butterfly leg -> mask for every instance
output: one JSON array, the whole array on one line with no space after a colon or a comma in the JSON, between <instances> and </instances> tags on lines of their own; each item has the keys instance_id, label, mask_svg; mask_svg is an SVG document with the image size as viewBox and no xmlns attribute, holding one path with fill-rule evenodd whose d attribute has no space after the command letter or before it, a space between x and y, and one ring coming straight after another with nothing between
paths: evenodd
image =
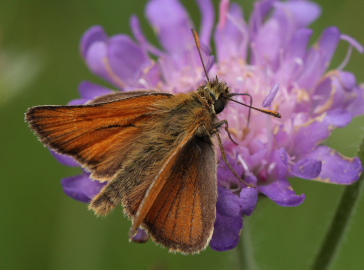
<instances>
[{"instance_id":1,"label":"butterfly leg","mask_svg":"<svg viewBox=\"0 0 364 270\"><path fill-rule=\"evenodd\" d=\"M218 132L218 128L222 126L223 125L225 125L225 131L226 131L228 135L230 140L235 144L238 145L238 144L232 137L230 131L229 133L228 122L227 120L223 120L215 124L215 127L212 133L213 134L214 134Z\"/></svg>"},{"instance_id":2,"label":"butterfly leg","mask_svg":"<svg viewBox=\"0 0 364 270\"><path fill-rule=\"evenodd\" d=\"M255 186L251 184L248 183L242 179L241 178L233 168L229 162L226 156L225 150L224 150L221 138L218 132L218 127L219 127L224 124L226 124L227 127L227 120L224 120L219 122L215 125L218 126L210 133L214 134L215 132L218 140L219 146L222 156L223 159L236 178L241 182L249 187L255 188Z\"/></svg>"}]
</instances>

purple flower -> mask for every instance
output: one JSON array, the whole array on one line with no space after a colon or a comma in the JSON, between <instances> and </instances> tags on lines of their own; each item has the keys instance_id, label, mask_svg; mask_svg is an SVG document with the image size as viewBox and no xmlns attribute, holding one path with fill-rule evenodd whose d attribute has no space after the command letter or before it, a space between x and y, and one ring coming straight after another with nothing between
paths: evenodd
<instances>
[{"instance_id":1,"label":"purple flower","mask_svg":"<svg viewBox=\"0 0 364 270\"><path fill-rule=\"evenodd\" d=\"M214 231L210 244L213 249L220 251L232 249L238 244L243 226L243 217L251 215L256 206L259 192L281 206L297 206L305 200L305 194L297 195L287 179L291 177L345 185L355 182L362 171L362 165L358 158L348 158L321 144L338 127L344 127L356 116L364 114L364 88L358 85L353 74L344 70L348 57L338 69L328 71L329 64L339 42L343 40L362 53L364 48L353 39L343 34L335 27L326 28L315 45L309 46L312 30L307 27L319 17L321 10L317 4L307 1L291 1L265 0L257 1L248 22L240 6L227 0L221 0L216 31L212 33L215 17L211 0L197 0L202 14L200 34L203 57L211 77L217 76L228 83L234 93L249 93L254 99L254 105L267 107L281 112L281 120L253 111L248 129L248 109L232 102L218 118L228 120L230 132L239 145L233 144L224 130L220 132L228 158L237 173L247 182L256 185L257 189L247 187L237 180L226 164L219 159L217 217ZM156 32L162 46L159 50L146 39L136 16L131 17L131 27L135 38L122 34L109 37L101 26L94 26L85 33L81 42L81 53L91 71L115 86L118 91L129 91L137 89L152 89L172 93L194 91L199 83L205 79L191 31L194 27L186 10L178 0L150 0L146 8L146 15ZM62 183L66 193L77 200L88 202L104 185L90 179L86 173L80 176L64 179ZM87 81L80 84L81 99L71 101L71 104L84 104L98 96L110 93L110 89ZM216 48L216 61L214 65L209 50L213 35ZM57 155L58 160L67 165L76 165L70 158ZM139 232L135 241L146 241L147 237L144 232ZM247 103L245 97L239 96L237 100Z\"/></svg>"}]
</instances>

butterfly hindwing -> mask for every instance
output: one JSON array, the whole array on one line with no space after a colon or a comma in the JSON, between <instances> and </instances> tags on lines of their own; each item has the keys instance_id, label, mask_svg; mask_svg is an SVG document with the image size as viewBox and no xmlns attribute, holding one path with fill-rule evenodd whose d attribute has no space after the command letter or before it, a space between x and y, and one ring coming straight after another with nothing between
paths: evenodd
<instances>
[{"instance_id":1,"label":"butterfly hindwing","mask_svg":"<svg viewBox=\"0 0 364 270\"><path fill-rule=\"evenodd\" d=\"M165 246L169 247L171 251L178 251L184 253L196 253L204 249L208 243L212 235L216 212L217 191L216 174L216 162L214 149L209 137L203 139L195 137L179 152L174 164L171 169L171 173L166 177L164 185L147 214L142 223L142 227L144 227L155 241Z\"/></svg>"},{"instance_id":2,"label":"butterfly hindwing","mask_svg":"<svg viewBox=\"0 0 364 270\"><path fill-rule=\"evenodd\" d=\"M155 241L169 247L171 251L179 251L185 253L196 253L205 248L212 234L215 218L217 194L215 150L209 136L201 137L195 135L199 127L197 126L184 137L170 152L164 159L150 166L158 168L155 172L146 166L133 168L133 172L128 172L128 165L124 166L117 178L113 180L93 199L90 206L96 213L105 215L122 201L125 211L132 218L133 222L130 237L134 235L139 226L144 227ZM132 175L138 176L144 172L143 180L139 182ZM134 160L130 163L138 163L138 160ZM134 180L129 182L129 178Z\"/></svg>"}]
</instances>

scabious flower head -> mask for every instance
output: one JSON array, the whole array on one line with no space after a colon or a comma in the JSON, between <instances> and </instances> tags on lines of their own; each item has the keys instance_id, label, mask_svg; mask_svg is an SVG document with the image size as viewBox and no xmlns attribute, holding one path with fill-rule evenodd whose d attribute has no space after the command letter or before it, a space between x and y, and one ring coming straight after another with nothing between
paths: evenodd
<instances>
[{"instance_id":1,"label":"scabious flower head","mask_svg":"<svg viewBox=\"0 0 364 270\"><path fill-rule=\"evenodd\" d=\"M211 0L197 0L202 14L202 21L199 33L203 57L211 78L215 76L227 82L234 93L249 93L253 98L253 105L279 111L283 118L277 119L252 110L249 124L247 108L231 102L219 116L219 120L228 119L230 133L238 144L234 144L224 131L220 132L228 159L236 172L248 183L254 184L257 188L250 188L239 182L224 162L218 164L218 187L217 216L214 232L210 244L213 249L220 251L232 249L238 244L243 226L243 217L251 215L258 201L258 193L263 194L281 206L297 206L305 200L305 194L296 194L288 180L289 176L329 183L350 184L356 181L362 171L362 165L358 158L348 158L321 143L338 127L345 127L354 117L364 113L364 88L358 85L353 74L343 70L347 60L337 69L328 71L329 64L341 39L362 53L364 48L353 39L343 34L335 27L326 28L314 45L309 46L312 30L307 27L321 15L319 5L308 1L292 1L264 0L256 2L249 20L245 19L242 8L237 4L222 0L219 9L219 17L217 25ZM152 89L172 93L194 91L205 79L191 31L194 27L186 10L178 0L151 0L146 7L146 15L156 32L162 48L157 48L146 40L136 16L131 17L131 27L135 38L122 34L109 37L101 26L94 26L85 33L81 42L81 53L91 71L115 86L117 91L130 91L140 89ZM62 183L66 193L77 200L89 202L104 184L91 180L87 172L79 176L63 179ZM84 104L98 96L111 93L111 89L89 82L82 82L79 88L82 98L71 102L71 104ZM55 154L62 163L71 166L79 166L71 158ZM216 60L209 54L213 37L216 48ZM148 238L141 230L135 240L141 242ZM248 103L249 98L236 96L237 101Z\"/></svg>"}]
</instances>

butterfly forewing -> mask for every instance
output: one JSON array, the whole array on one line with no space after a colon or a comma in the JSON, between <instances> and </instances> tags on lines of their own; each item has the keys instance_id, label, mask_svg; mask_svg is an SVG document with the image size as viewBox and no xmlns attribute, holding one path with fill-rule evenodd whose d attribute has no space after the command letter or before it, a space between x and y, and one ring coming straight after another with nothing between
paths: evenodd
<instances>
[{"instance_id":1,"label":"butterfly forewing","mask_svg":"<svg viewBox=\"0 0 364 270\"><path fill-rule=\"evenodd\" d=\"M95 98L88 103L88 104L92 104L109 102L124 99L130 98L138 96L149 95L153 95L157 94L173 96L174 95L160 92L153 90L134 90L136 91L122 92L116 92L100 96Z\"/></svg>"},{"instance_id":2,"label":"butterfly forewing","mask_svg":"<svg viewBox=\"0 0 364 270\"><path fill-rule=\"evenodd\" d=\"M138 136L142 132L141 128L144 122L151 120L151 112L153 104L158 100L170 98L172 95L160 93L154 93L133 97L128 97L124 99L109 102L86 105L64 106L40 106L31 108L27 113L26 118L32 128L39 136L43 143L61 154L66 154L72 156L84 166L93 172L92 176L97 179L102 180L108 180L114 177L128 153L127 148Z\"/></svg>"}]
</instances>

